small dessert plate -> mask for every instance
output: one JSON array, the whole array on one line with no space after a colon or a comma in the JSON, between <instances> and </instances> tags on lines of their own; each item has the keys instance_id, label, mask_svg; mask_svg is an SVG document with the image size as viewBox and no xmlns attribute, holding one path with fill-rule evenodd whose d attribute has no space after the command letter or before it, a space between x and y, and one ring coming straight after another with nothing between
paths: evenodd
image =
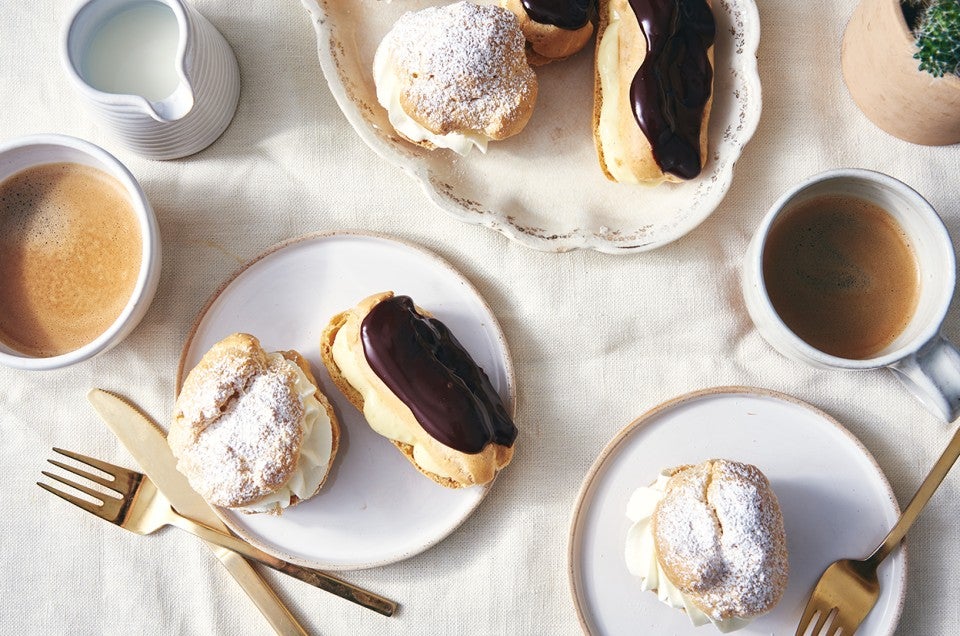
<instances>
[{"instance_id":1,"label":"small dessert plate","mask_svg":"<svg viewBox=\"0 0 960 636\"><path fill-rule=\"evenodd\" d=\"M624 561L625 537L631 524L625 515L627 500L637 487L652 483L661 469L720 457L755 464L768 476L783 513L789 551L790 571L788 586L778 606L736 633L746 636L794 635L812 588L825 568L837 558L867 556L899 518L899 507L885 476L867 449L848 431L828 415L792 397L770 391L741 387L724 387L686 394L652 409L621 431L600 454L584 481L574 510L569 541L569 578L575 606L584 631L590 634L669 634L693 636L718 632L710 626L695 628L684 613L659 602L655 593L640 590L640 579L630 574ZM873 635L893 635L901 613L906 587L906 552L902 546L880 567L881 598L859 631Z\"/></svg>"},{"instance_id":2,"label":"small dessert plate","mask_svg":"<svg viewBox=\"0 0 960 636\"><path fill-rule=\"evenodd\" d=\"M403 13L439 4L438 0L406 0L402 2L302 0L316 30L320 63L334 98L355 131L374 152L413 176L433 203L462 221L487 226L528 247L553 253L582 248L611 253L649 250L673 242L700 224L717 208L731 184L736 161L757 127L761 111L761 89L756 56L760 35L760 21L754 0L713 0L716 27L714 99L709 127L709 152L702 175L687 182L650 187L609 182L601 172L593 143L594 42L572 58L536 68L539 84L537 103L527 127L515 137L491 143L486 155L475 151L464 158L448 150L430 151L399 139L377 99L372 74L373 57L380 42Z\"/></svg>"},{"instance_id":3,"label":"small dessert plate","mask_svg":"<svg viewBox=\"0 0 960 636\"><path fill-rule=\"evenodd\" d=\"M319 357L320 335L330 317L374 293L389 290L408 295L448 326L489 377L512 416L515 408L515 391L511 361L502 332L493 313L470 283L442 259L417 247L382 236L347 233L311 234L282 243L247 264L214 295L200 314L182 352L176 385L178 394L187 373L213 344L235 331L254 334L268 351L296 349L308 360L321 388L334 404L341 426L340 447L329 479L317 495L278 516L242 514L219 508L218 513L234 532L257 547L294 563L329 570L361 569L400 561L435 545L466 520L488 492L490 485L448 490L420 474L387 439L373 432L360 413L336 390Z\"/></svg>"}]
</instances>

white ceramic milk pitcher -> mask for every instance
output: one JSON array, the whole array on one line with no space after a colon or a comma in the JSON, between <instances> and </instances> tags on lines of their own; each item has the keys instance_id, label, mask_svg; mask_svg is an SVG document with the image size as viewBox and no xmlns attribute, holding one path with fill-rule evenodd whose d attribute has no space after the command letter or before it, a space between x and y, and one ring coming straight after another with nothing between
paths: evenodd
<instances>
[{"instance_id":1,"label":"white ceramic milk pitcher","mask_svg":"<svg viewBox=\"0 0 960 636\"><path fill-rule=\"evenodd\" d=\"M181 0L84 0L72 12L63 31L61 55L68 75L95 116L129 150L151 159L173 159L196 153L214 142L228 126L236 110L240 86L238 65L230 46L214 26L189 4Z\"/></svg>"}]
</instances>

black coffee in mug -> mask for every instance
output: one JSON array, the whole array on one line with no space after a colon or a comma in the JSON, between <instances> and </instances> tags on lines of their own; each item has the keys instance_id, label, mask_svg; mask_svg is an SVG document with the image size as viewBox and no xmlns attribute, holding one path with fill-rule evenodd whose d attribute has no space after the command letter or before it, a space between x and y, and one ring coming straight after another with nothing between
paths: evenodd
<instances>
[{"instance_id":1,"label":"black coffee in mug","mask_svg":"<svg viewBox=\"0 0 960 636\"><path fill-rule=\"evenodd\" d=\"M865 359L873 357L893 342L907 327L917 307L920 288L917 260L906 234L894 218L883 208L867 200L845 195L822 195L798 203L783 213L770 230L762 256L764 284L774 308L788 328L813 347L827 354L848 359Z\"/></svg>"}]
</instances>

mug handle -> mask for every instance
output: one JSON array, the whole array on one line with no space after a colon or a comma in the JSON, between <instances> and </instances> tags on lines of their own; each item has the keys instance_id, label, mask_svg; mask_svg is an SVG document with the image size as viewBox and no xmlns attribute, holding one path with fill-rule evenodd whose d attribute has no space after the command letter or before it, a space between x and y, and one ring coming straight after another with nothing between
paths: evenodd
<instances>
[{"instance_id":1,"label":"mug handle","mask_svg":"<svg viewBox=\"0 0 960 636\"><path fill-rule=\"evenodd\" d=\"M947 422L953 422L960 414L960 350L940 334L913 354L894 364L890 367L899 379L929 410L939 415Z\"/></svg>"}]
</instances>

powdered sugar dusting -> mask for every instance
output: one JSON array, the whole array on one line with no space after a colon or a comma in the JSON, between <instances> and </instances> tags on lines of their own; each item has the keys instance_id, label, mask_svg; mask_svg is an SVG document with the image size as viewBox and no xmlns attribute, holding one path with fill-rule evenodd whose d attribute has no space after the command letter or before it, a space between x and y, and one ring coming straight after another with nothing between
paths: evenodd
<instances>
[{"instance_id":1,"label":"powdered sugar dusting","mask_svg":"<svg viewBox=\"0 0 960 636\"><path fill-rule=\"evenodd\" d=\"M711 508L698 497L703 491L703 482L687 482L673 491L678 494L661 502L656 515L657 523L657 535L665 549L660 552L661 559L672 561L695 569L697 578L693 585L687 586L691 591L698 592L710 581L716 580L723 576L723 561L719 539L719 525Z\"/></svg>"},{"instance_id":2,"label":"powdered sugar dusting","mask_svg":"<svg viewBox=\"0 0 960 636\"><path fill-rule=\"evenodd\" d=\"M685 593L695 598L698 605L713 619L754 616L768 610L779 600L786 583L788 568L781 512L763 474L755 466L724 460L714 460L678 471L668 485L668 494L661 502L655 514L659 558L664 567L676 572L683 581L672 581Z\"/></svg>"},{"instance_id":3,"label":"powdered sugar dusting","mask_svg":"<svg viewBox=\"0 0 960 636\"><path fill-rule=\"evenodd\" d=\"M205 423L215 420L220 414L225 405L246 382L246 378L261 371L265 365L263 359L255 356L238 357L234 356L217 356L207 355L208 366L200 366L188 375L176 405L178 417L202 425L197 433L201 432Z\"/></svg>"},{"instance_id":4,"label":"powdered sugar dusting","mask_svg":"<svg viewBox=\"0 0 960 636\"><path fill-rule=\"evenodd\" d=\"M192 459L203 464L205 485L212 500L245 502L254 501L271 492L275 484L284 482L287 463L275 461L278 455L298 446L301 430L298 422L304 410L297 396L292 396L285 377L275 372L256 377L246 391L233 400L220 418L205 429L192 449Z\"/></svg>"},{"instance_id":5,"label":"powdered sugar dusting","mask_svg":"<svg viewBox=\"0 0 960 636\"><path fill-rule=\"evenodd\" d=\"M444 7L433 7L405 14L398 20L381 45L387 47L391 59L405 85L402 91L403 102L410 115L437 134L466 130L483 132L495 138L499 130L520 116L535 96L536 77L526 61L525 41L515 15L501 7L461 2Z\"/></svg>"},{"instance_id":6,"label":"powdered sugar dusting","mask_svg":"<svg viewBox=\"0 0 960 636\"><path fill-rule=\"evenodd\" d=\"M295 376L290 363L279 354L259 355L219 348L219 343L188 377L177 403L175 418L169 437L170 446L178 458L178 469L185 474L195 490L212 504L234 507L251 503L270 493L287 480L298 461L303 433L304 405L294 386Z\"/></svg>"}]
</instances>

